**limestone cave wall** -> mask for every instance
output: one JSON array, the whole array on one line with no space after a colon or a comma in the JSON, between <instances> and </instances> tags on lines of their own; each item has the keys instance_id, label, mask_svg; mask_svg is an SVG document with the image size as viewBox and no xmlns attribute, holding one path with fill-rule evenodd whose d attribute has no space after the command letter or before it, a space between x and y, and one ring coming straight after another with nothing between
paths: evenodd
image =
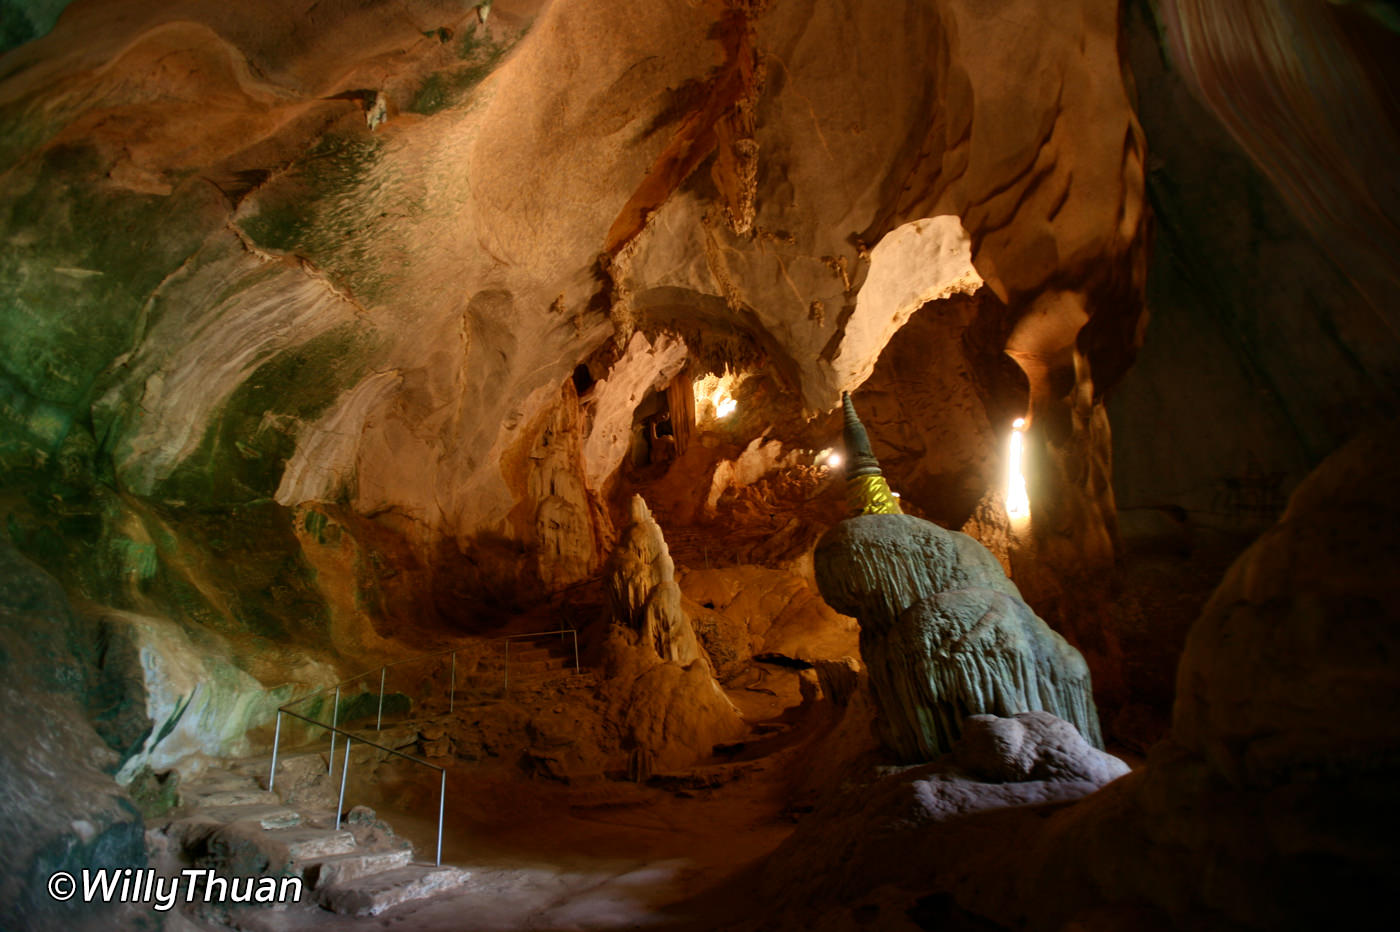
<instances>
[{"instance_id":1,"label":"limestone cave wall","mask_svg":"<svg viewBox=\"0 0 1400 932\"><path fill-rule=\"evenodd\" d=\"M1119 74L1117 4L1087 1L1067 17L1031 3L886 4L506 2L465 10L458 4L150 4L72 3L50 32L8 52L3 70L4 270L7 517L12 538L77 590L104 604L163 612L197 624L352 654L373 651L415 619L474 626L533 586L558 587L600 566L614 461L591 462L640 398L570 412L560 389L581 364L610 376L634 332L683 342L697 372L731 363L762 372L779 400L754 425L794 435L868 376L885 345L917 309L981 287L993 309L985 329L1020 361L1049 470L1042 502L1048 561L1112 559L1102 391L1120 378L1135 349L1146 251L1141 133ZM1002 426L947 438L965 460L989 459ZM879 284L914 266L933 270L904 293ZM564 428L581 434L579 451L540 452ZM924 482L931 505L949 494Z\"/></svg>"}]
</instances>

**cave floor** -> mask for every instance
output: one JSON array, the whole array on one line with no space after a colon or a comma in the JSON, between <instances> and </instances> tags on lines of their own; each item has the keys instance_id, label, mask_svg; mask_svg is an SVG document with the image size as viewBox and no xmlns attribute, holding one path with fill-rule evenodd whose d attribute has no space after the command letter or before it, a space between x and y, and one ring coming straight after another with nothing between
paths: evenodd
<instances>
[{"instance_id":1,"label":"cave floor","mask_svg":"<svg viewBox=\"0 0 1400 932\"><path fill-rule=\"evenodd\" d=\"M708 929L727 910L703 897L749 863L773 850L792 830L792 823L755 823L756 808L740 796L728 793L724 799L684 800L625 811L557 819L545 827L523 823L513 837L457 839L445 846L444 863L471 871L471 880L459 890L422 901L404 904L375 917L352 918L308 904L279 912L249 910L238 917L238 929L278 932L306 929L379 929L396 927L434 932L529 930ZM380 813L397 827L414 834L411 817L387 811ZM415 827L430 833L432 827L424 823Z\"/></svg>"},{"instance_id":2,"label":"cave floor","mask_svg":"<svg viewBox=\"0 0 1400 932\"><path fill-rule=\"evenodd\" d=\"M643 783L595 773L563 780L521 769L507 753L477 763L463 762L450 767L442 862L472 873L465 886L429 899L403 904L374 917L352 918L308 904L278 910L240 909L232 926L249 932L312 929L518 930L711 929L743 907L731 894L715 895L748 866L768 854L793 832L792 787L806 755L832 724L818 703L802 703L796 670L758 663L727 691L755 731L740 750L679 773L654 774ZM436 778L424 779L414 769L381 763L367 767L352 763L346 806L365 801L400 835L413 841L420 858L431 854L435 842ZM529 714L571 718L574 709L558 693L527 694L518 705ZM473 723L501 707L459 705L457 723ZM419 727L418 722L386 722L386 733ZM588 692L579 689L575 702L587 704Z\"/></svg>"}]
</instances>

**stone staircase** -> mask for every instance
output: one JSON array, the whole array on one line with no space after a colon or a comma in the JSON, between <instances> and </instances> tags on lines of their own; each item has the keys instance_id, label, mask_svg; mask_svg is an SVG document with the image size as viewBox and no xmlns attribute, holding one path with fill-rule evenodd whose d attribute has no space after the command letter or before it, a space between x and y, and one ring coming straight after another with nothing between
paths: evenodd
<instances>
[{"instance_id":1,"label":"stone staircase","mask_svg":"<svg viewBox=\"0 0 1400 932\"><path fill-rule=\"evenodd\" d=\"M470 879L469 871L414 861L412 846L364 806L351 809L337 830L334 807L320 808L315 805L319 790L308 791L307 775L317 772L329 782L324 754L290 754L279 762L278 781L301 787L303 801L291 806L280 795L262 789L269 761L254 759L228 763L225 768L210 769L180 791L180 804L147 833L151 849L162 853L163 868L172 875L187 867L213 869L219 877L301 878L300 908L318 907L346 917L372 917L400 905L461 889ZM240 903L196 903L181 906L193 911L189 918L213 928L249 928L259 925L255 913L299 908L288 904L259 907Z\"/></svg>"},{"instance_id":2,"label":"stone staircase","mask_svg":"<svg viewBox=\"0 0 1400 932\"><path fill-rule=\"evenodd\" d=\"M460 701L500 695L511 685L534 684L576 675L574 645L572 639L554 634L546 634L537 637L517 640L512 643L509 654L508 676L504 646L477 660L473 669L466 671L459 669L456 675L455 700Z\"/></svg>"},{"instance_id":3,"label":"stone staircase","mask_svg":"<svg viewBox=\"0 0 1400 932\"><path fill-rule=\"evenodd\" d=\"M558 636L546 636L532 641L517 642L520 646L513 645L510 654L509 669L510 681L518 683L532 683L564 676L572 676L575 672L575 655L572 641Z\"/></svg>"}]
</instances>

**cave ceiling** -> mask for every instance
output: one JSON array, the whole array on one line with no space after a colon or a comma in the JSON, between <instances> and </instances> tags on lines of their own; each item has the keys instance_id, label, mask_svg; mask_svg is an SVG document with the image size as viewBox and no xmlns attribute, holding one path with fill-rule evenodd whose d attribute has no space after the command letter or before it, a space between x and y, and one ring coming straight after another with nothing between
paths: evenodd
<instances>
[{"instance_id":1,"label":"cave ceiling","mask_svg":"<svg viewBox=\"0 0 1400 932\"><path fill-rule=\"evenodd\" d=\"M915 495L930 512L961 521L995 480L997 448L1012 416L1029 415L1038 476L1032 484L1042 556L1052 565L1109 566L1116 534L1106 396L1122 381L1143 343L1151 238L1147 144L1124 55L1124 8L1114 0L880 3L724 0L622 4L592 0L461 2L115 2L36 5L14 19L0 70L0 215L8 245L0 262L0 309L6 334L4 467L33 500L67 496L67 512L29 511L16 532L29 552L64 551L74 526L99 529L84 545L125 561L132 548L172 564L162 534L182 537L190 512L240 514L296 553L309 532L286 515L327 506L403 541L403 566L437 566L445 553L489 577L488 564L540 549L548 475L576 476L567 525L589 537L593 567L609 532L606 509L633 410L672 373L744 369L765 410L743 412L741 446L762 435L820 448L841 391L866 387L876 408L917 425L932 468L906 443ZM1223 79L1204 51L1212 15L1195 4L1165 3L1154 21L1209 104ZM1228 126L1287 194L1297 167L1276 153L1256 120ZM1303 216L1349 230L1368 216L1340 194ZM1368 294L1387 287L1377 239L1350 272ZM540 444L557 430L579 435L568 451ZM875 381L877 359L900 340L909 342ZM599 394L568 386L582 366Z\"/></svg>"}]
</instances>

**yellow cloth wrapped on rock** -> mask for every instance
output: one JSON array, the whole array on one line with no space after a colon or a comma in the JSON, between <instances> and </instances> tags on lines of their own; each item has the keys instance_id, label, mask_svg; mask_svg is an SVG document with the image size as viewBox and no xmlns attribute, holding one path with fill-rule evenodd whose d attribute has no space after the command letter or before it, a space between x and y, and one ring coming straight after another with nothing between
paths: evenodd
<instances>
[{"instance_id":1,"label":"yellow cloth wrapped on rock","mask_svg":"<svg viewBox=\"0 0 1400 932\"><path fill-rule=\"evenodd\" d=\"M873 474L847 478L847 502L853 514L903 514L896 498L882 475Z\"/></svg>"}]
</instances>

